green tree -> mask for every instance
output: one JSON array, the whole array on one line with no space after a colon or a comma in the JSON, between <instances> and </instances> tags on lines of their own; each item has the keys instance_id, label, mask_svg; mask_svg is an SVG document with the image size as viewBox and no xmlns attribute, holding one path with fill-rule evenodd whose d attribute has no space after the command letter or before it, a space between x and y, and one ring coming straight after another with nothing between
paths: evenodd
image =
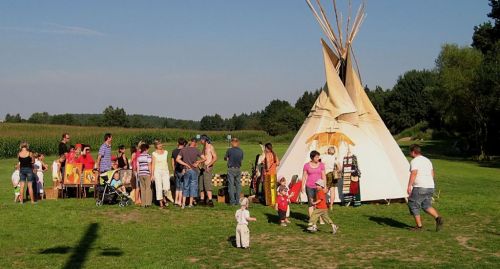
<instances>
[{"instance_id":1,"label":"green tree","mask_svg":"<svg viewBox=\"0 0 500 269\"><path fill-rule=\"evenodd\" d=\"M212 116L207 115L202 118L200 122L200 126L201 130L223 130L224 128L224 121L220 115L218 114L216 114Z\"/></svg>"},{"instance_id":2,"label":"green tree","mask_svg":"<svg viewBox=\"0 0 500 269\"><path fill-rule=\"evenodd\" d=\"M31 123L46 124L50 123L50 115L46 112L37 112L35 113L34 113L29 117L28 122Z\"/></svg>"},{"instance_id":3,"label":"green tree","mask_svg":"<svg viewBox=\"0 0 500 269\"><path fill-rule=\"evenodd\" d=\"M17 115L12 115L8 113L9 114L6 114L5 118L5 122L12 123L19 123L23 121L23 120L19 113L15 114Z\"/></svg>"},{"instance_id":4,"label":"green tree","mask_svg":"<svg viewBox=\"0 0 500 269\"><path fill-rule=\"evenodd\" d=\"M303 112L292 106L286 101L276 100L272 100L269 105L265 108L260 117L260 124L265 131L270 135L274 136L286 133L292 131L297 131L302 124L305 118Z\"/></svg>"},{"instance_id":5,"label":"green tree","mask_svg":"<svg viewBox=\"0 0 500 269\"><path fill-rule=\"evenodd\" d=\"M124 109L122 108L115 108L112 106L108 106L103 112L102 125L105 126L114 126L125 127L129 127L129 124L127 115Z\"/></svg>"},{"instance_id":6,"label":"green tree","mask_svg":"<svg viewBox=\"0 0 500 269\"><path fill-rule=\"evenodd\" d=\"M309 115L309 113L311 109L319 95L322 89L318 89L312 92L308 91L305 91L301 97L299 97L295 104L295 108L301 111L305 116Z\"/></svg>"},{"instance_id":7,"label":"green tree","mask_svg":"<svg viewBox=\"0 0 500 269\"><path fill-rule=\"evenodd\" d=\"M472 46L475 48L481 50L485 55L488 51L492 50L495 45L500 39L500 0L490 0L489 4L491 8L491 12L487 16L493 20L494 25L489 21L482 24L474 27L473 41Z\"/></svg>"},{"instance_id":8,"label":"green tree","mask_svg":"<svg viewBox=\"0 0 500 269\"><path fill-rule=\"evenodd\" d=\"M51 124L70 125L74 125L75 123L75 119L73 115L71 114L65 113L67 114L53 115L51 118L50 122Z\"/></svg>"},{"instance_id":9,"label":"green tree","mask_svg":"<svg viewBox=\"0 0 500 269\"><path fill-rule=\"evenodd\" d=\"M437 73L427 70L411 70L400 76L396 84L388 95L384 99L383 116L388 127L393 133L397 133L420 122L428 119L431 115L432 108L431 91L437 83Z\"/></svg>"}]
</instances>

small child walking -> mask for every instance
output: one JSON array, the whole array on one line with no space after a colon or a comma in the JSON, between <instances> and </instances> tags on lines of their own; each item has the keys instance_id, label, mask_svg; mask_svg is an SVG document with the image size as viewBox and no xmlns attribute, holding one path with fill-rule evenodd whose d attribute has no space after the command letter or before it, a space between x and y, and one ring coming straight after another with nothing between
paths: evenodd
<instances>
[{"instance_id":1,"label":"small child walking","mask_svg":"<svg viewBox=\"0 0 500 269\"><path fill-rule=\"evenodd\" d=\"M333 234L337 234L338 226L334 224L328 214L328 209L326 197L326 193L327 191L325 187L325 183L323 180L319 180L315 183L316 185L316 197L313 203L314 207L315 206L314 210L311 215L309 226L307 230L311 232L317 232L317 221L321 218L327 223L331 225Z\"/></svg>"},{"instance_id":2,"label":"small child walking","mask_svg":"<svg viewBox=\"0 0 500 269\"><path fill-rule=\"evenodd\" d=\"M11 178L14 189L14 196L15 194L14 202L21 202L20 197L20 167L19 162L17 165L16 163L15 169L13 173Z\"/></svg>"},{"instance_id":3,"label":"small child walking","mask_svg":"<svg viewBox=\"0 0 500 269\"><path fill-rule=\"evenodd\" d=\"M288 191L286 187L286 186L279 185L281 186L278 189L278 195L277 200L276 207L280 221L280 225L286 227L289 222L287 212L289 206L288 203L289 198L288 195Z\"/></svg>"},{"instance_id":4,"label":"small child walking","mask_svg":"<svg viewBox=\"0 0 500 269\"><path fill-rule=\"evenodd\" d=\"M54 190L59 189L61 188L61 184L63 180L63 176L61 172L61 166L62 164L65 160L65 155L63 154L59 156L59 158L54 160L52 166L52 172L53 188Z\"/></svg>"},{"instance_id":5,"label":"small child walking","mask_svg":"<svg viewBox=\"0 0 500 269\"><path fill-rule=\"evenodd\" d=\"M237 222L236 231L236 244L238 248L242 248L246 249L250 247L250 232L248 228L248 222L257 220L256 218L250 217L250 212L249 214L248 207L249 203L248 198L241 198L240 201L241 208L236 211L235 217Z\"/></svg>"}]
</instances>

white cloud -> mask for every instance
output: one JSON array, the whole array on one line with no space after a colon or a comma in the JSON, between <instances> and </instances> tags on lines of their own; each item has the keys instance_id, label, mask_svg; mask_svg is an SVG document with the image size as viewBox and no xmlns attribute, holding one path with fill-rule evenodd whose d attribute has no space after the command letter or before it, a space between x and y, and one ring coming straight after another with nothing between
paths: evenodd
<instances>
[{"instance_id":1,"label":"white cloud","mask_svg":"<svg viewBox=\"0 0 500 269\"><path fill-rule=\"evenodd\" d=\"M106 34L102 32L88 28L79 26L73 26L65 25L54 23L43 23L43 26L38 28L30 27L5 26L0 26L0 30L4 31L15 32L33 33L42 34L56 34L68 35L91 36L105 36Z\"/></svg>"}]
</instances>

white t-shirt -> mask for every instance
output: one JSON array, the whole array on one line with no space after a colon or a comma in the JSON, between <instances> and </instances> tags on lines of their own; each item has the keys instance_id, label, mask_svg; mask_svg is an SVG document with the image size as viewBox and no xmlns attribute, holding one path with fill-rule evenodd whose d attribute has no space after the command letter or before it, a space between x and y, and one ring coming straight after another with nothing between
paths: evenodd
<instances>
[{"instance_id":1,"label":"white t-shirt","mask_svg":"<svg viewBox=\"0 0 500 269\"><path fill-rule=\"evenodd\" d=\"M433 170L433 166L430 160L425 157L420 155L412 160L410 163L410 171L417 171L416 178L414 182L413 187L428 188L434 188Z\"/></svg>"},{"instance_id":2,"label":"white t-shirt","mask_svg":"<svg viewBox=\"0 0 500 269\"><path fill-rule=\"evenodd\" d=\"M236 211L235 217L238 224L247 225L248 225L248 220L246 219L250 218L250 214L248 210L244 209L240 209Z\"/></svg>"},{"instance_id":3,"label":"white t-shirt","mask_svg":"<svg viewBox=\"0 0 500 269\"><path fill-rule=\"evenodd\" d=\"M335 166L335 164L337 161L336 157L335 155L325 154L320 156L321 162L324 163L325 167L325 173L328 173L333 171Z\"/></svg>"},{"instance_id":4,"label":"white t-shirt","mask_svg":"<svg viewBox=\"0 0 500 269\"><path fill-rule=\"evenodd\" d=\"M52 165L52 175L53 179L58 179L59 175L59 163L56 161L54 161Z\"/></svg>"}]
</instances>

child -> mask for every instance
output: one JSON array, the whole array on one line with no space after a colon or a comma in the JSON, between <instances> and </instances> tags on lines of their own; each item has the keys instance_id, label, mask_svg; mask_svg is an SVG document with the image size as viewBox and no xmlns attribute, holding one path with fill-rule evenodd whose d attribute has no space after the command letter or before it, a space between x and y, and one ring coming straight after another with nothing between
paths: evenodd
<instances>
[{"instance_id":1,"label":"child","mask_svg":"<svg viewBox=\"0 0 500 269\"><path fill-rule=\"evenodd\" d=\"M47 170L47 166L44 162L44 154L35 154L35 163L34 163L37 179L37 183L36 181L38 193L42 200L43 200L44 196L44 188L43 190L44 182L44 175L43 173Z\"/></svg>"},{"instance_id":2,"label":"child","mask_svg":"<svg viewBox=\"0 0 500 269\"><path fill-rule=\"evenodd\" d=\"M313 204L315 207L311 215L309 226L311 226L307 228L308 231L315 232L318 230L316 225L320 217L327 223L331 225L333 234L337 233L338 227L333 222L330 218L328 214L328 210L326 198L326 192L328 191L325 187L325 183L322 179L315 182L316 186L316 198Z\"/></svg>"},{"instance_id":3,"label":"child","mask_svg":"<svg viewBox=\"0 0 500 269\"><path fill-rule=\"evenodd\" d=\"M287 217L288 203L288 194L286 186L280 186L278 189L278 195L277 199L276 208L278 211L278 215L280 219L280 225L286 227L289 222Z\"/></svg>"},{"instance_id":4,"label":"child","mask_svg":"<svg viewBox=\"0 0 500 269\"><path fill-rule=\"evenodd\" d=\"M11 178L14 189L15 198L14 201L15 203L19 201L20 203L20 183L19 185L20 179L20 167L19 162L17 165L16 163L15 169L13 173Z\"/></svg>"},{"instance_id":5,"label":"child","mask_svg":"<svg viewBox=\"0 0 500 269\"><path fill-rule=\"evenodd\" d=\"M53 189L55 190L59 188L60 190L63 178L61 172L61 166L62 164L65 160L65 154L61 154L58 159L54 160L53 164L52 165L52 171Z\"/></svg>"},{"instance_id":6,"label":"child","mask_svg":"<svg viewBox=\"0 0 500 269\"><path fill-rule=\"evenodd\" d=\"M241 198L240 201L241 208L236 211L235 217L237 222L236 231L236 244L238 248L242 248L247 249L250 245L250 232L248 228L248 221L255 221L258 219L250 217L250 214L248 210L247 211L249 202L247 198Z\"/></svg>"},{"instance_id":7,"label":"child","mask_svg":"<svg viewBox=\"0 0 500 269\"><path fill-rule=\"evenodd\" d=\"M111 186L118 190L122 193L128 197L128 192L127 194L126 189L122 182L122 181L120 178L120 174L117 170L113 175L112 179L110 183Z\"/></svg>"},{"instance_id":8,"label":"child","mask_svg":"<svg viewBox=\"0 0 500 269\"><path fill-rule=\"evenodd\" d=\"M290 191L286 184L286 178L282 177L279 182L279 187L278 185L277 193L281 192L279 190L280 188L284 188L286 193L287 202L286 217L285 221L286 223L290 223L291 222L287 219L290 215L290 206L289 208L290 199L294 194L294 192L290 192Z\"/></svg>"}]
</instances>

